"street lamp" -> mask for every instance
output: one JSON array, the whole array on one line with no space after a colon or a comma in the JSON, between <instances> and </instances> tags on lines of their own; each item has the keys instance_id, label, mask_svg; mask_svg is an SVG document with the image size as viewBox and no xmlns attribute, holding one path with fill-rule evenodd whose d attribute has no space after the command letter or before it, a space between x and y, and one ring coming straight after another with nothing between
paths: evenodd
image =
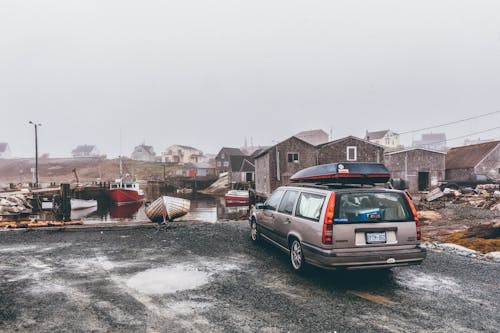
<instances>
[{"instance_id":1,"label":"street lamp","mask_svg":"<svg viewBox=\"0 0 500 333\"><path fill-rule=\"evenodd\" d=\"M35 187L38 187L38 180L39 182L38 175L38 145L37 130L38 126L42 126L41 125L40 123L35 123L31 121L29 121L29 124L31 124L34 126L35 132L35 176L36 174L35 183Z\"/></svg>"}]
</instances>

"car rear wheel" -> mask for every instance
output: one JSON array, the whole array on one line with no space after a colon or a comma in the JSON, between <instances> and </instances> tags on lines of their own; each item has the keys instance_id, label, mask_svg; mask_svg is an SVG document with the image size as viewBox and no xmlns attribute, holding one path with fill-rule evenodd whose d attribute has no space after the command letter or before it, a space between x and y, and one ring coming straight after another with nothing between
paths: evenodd
<instances>
[{"instance_id":1,"label":"car rear wheel","mask_svg":"<svg viewBox=\"0 0 500 333\"><path fill-rule=\"evenodd\" d=\"M303 271L305 266L304 257L301 244L299 240L295 239L293 239L290 245L290 262L293 269L298 272Z\"/></svg>"},{"instance_id":2,"label":"car rear wheel","mask_svg":"<svg viewBox=\"0 0 500 333\"><path fill-rule=\"evenodd\" d=\"M250 235L250 239L251 237L252 242L256 243L260 240L260 236L258 231L257 229L256 222L257 221L253 220L251 222Z\"/></svg>"}]
</instances>

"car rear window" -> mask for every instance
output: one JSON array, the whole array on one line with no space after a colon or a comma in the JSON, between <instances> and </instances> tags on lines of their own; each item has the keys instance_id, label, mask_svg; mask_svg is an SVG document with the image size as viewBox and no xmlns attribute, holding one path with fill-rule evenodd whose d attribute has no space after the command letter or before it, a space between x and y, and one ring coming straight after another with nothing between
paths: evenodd
<instances>
[{"instance_id":1,"label":"car rear window","mask_svg":"<svg viewBox=\"0 0 500 333\"><path fill-rule=\"evenodd\" d=\"M338 195L336 202L335 217L335 223L354 223L387 222L400 222L414 220L408 204L402 193L392 192L363 192L361 193L345 193Z\"/></svg>"},{"instance_id":2,"label":"car rear window","mask_svg":"<svg viewBox=\"0 0 500 333\"><path fill-rule=\"evenodd\" d=\"M301 193L297 204L296 211L295 215L300 217L315 221L319 221L323 205L325 200L325 196L316 194L308 193Z\"/></svg>"}]
</instances>

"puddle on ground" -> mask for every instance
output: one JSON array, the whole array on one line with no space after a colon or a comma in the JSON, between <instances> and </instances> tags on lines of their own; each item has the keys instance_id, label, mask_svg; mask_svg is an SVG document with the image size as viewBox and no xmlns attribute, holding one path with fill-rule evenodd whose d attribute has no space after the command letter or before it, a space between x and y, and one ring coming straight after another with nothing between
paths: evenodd
<instances>
[{"instance_id":1,"label":"puddle on ground","mask_svg":"<svg viewBox=\"0 0 500 333\"><path fill-rule=\"evenodd\" d=\"M191 266L185 265L177 265L171 267L151 269L139 273L135 275L127 281L127 286L147 295L164 294L173 293L180 291L195 289L209 282L210 273L201 271Z\"/></svg>"},{"instance_id":2,"label":"puddle on ground","mask_svg":"<svg viewBox=\"0 0 500 333\"><path fill-rule=\"evenodd\" d=\"M211 276L218 273L233 270L237 270L238 266L226 263L207 263L204 265L182 264L166 267L151 269L138 273L126 281L127 286L141 293L148 295L166 294L173 293L180 291L196 289L208 283Z\"/></svg>"}]
</instances>

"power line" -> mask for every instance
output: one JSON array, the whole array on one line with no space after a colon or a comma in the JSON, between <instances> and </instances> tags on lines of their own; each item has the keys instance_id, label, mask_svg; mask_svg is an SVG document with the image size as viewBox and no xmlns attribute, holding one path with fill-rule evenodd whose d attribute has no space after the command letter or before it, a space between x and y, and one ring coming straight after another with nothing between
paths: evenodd
<instances>
[{"instance_id":1,"label":"power line","mask_svg":"<svg viewBox=\"0 0 500 333\"><path fill-rule=\"evenodd\" d=\"M500 129L500 125L499 127L491 128L486 130L480 131L474 133L470 133L465 135L449 139L438 141L428 143L420 145L414 146L411 148L417 148L424 147L430 145L442 143L446 143L447 141L451 141L464 138L471 136L488 132Z\"/></svg>"},{"instance_id":2,"label":"power line","mask_svg":"<svg viewBox=\"0 0 500 333\"><path fill-rule=\"evenodd\" d=\"M467 118L459 120L441 124L419 129L407 131L405 132L399 133L400 135L413 133L431 129L442 127L459 123L476 119L484 117L495 114L500 113L500 109L496 111L487 113Z\"/></svg>"}]
</instances>

